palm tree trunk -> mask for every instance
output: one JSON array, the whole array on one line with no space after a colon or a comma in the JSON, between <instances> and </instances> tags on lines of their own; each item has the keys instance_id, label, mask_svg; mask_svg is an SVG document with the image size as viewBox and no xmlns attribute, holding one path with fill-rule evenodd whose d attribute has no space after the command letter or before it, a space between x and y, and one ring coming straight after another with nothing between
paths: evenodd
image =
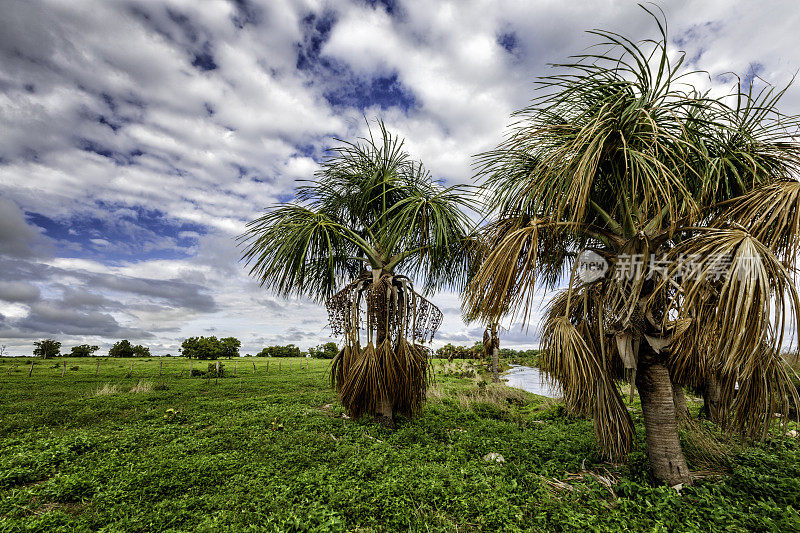
<instances>
[{"instance_id":1,"label":"palm tree trunk","mask_svg":"<svg viewBox=\"0 0 800 533\"><path fill-rule=\"evenodd\" d=\"M703 408L706 416L709 420L717 424L721 423L723 418L722 413L722 399L721 401L722 392L721 385L716 372L712 372L707 380L703 394L704 404Z\"/></svg>"},{"instance_id":2,"label":"palm tree trunk","mask_svg":"<svg viewBox=\"0 0 800 533\"><path fill-rule=\"evenodd\" d=\"M376 421L385 427L391 428L395 427L394 419L393 404L391 399L387 397L384 393L379 400L377 412L375 418ZM384 328L379 326L376 331L376 346L380 346L387 336L387 332ZM382 315L380 317L380 324L387 324L387 315L389 312L388 306L384 306ZM373 270L373 281L377 282L383 270Z\"/></svg>"},{"instance_id":3,"label":"palm tree trunk","mask_svg":"<svg viewBox=\"0 0 800 533\"><path fill-rule=\"evenodd\" d=\"M676 413L676 418L680 426L681 425L689 421L690 416L683 387L676 383L672 382L674 404Z\"/></svg>"},{"instance_id":4,"label":"palm tree trunk","mask_svg":"<svg viewBox=\"0 0 800 533\"><path fill-rule=\"evenodd\" d=\"M492 324L491 327L492 356L492 378L495 383L500 382L499 375L499 344L497 336L496 328L496 324Z\"/></svg>"},{"instance_id":5,"label":"palm tree trunk","mask_svg":"<svg viewBox=\"0 0 800 533\"><path fill-rule=\"evenodd\" d=\"M680 444L676 419L673 388L667 367L658 355L656 355L645 341L640 347L636 381L641 401L646 434L647 453L655 478L671 486L691 483L691 477Z\"/></svg>"}]
</instances>

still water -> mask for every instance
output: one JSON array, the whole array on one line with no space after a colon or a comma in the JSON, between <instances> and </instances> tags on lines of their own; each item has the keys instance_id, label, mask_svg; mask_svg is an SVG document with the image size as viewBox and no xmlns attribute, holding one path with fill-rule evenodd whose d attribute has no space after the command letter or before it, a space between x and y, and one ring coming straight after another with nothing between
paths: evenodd
<instances>
[{"instance_id":1,"label":"still water","mask_svg":"<svg viewBox=\"0 0 800 533\"><path fill-rule=\"evenodd\" d=\"M513 367L501 375L501 379L505 380L507 386L519 388L528 392L547 397L556 398L561 396L561 390L557 387L553 388L543 381L539 369L525 366L515 365L510 365Z\"/></svg>"}]
</instances>

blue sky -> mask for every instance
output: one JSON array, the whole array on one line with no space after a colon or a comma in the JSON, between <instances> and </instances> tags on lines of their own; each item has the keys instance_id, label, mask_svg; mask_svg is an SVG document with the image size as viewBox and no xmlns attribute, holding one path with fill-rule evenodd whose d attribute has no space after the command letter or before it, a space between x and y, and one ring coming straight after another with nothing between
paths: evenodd
<instances>
[{"instance_id":1,"label":"blue sky","mask_svg":"<svg viewBox=\"0 0 800 533\"><path fill-rule=\"evenodd\" d=\"M511 113L531 99L534 78L548 73L548 64L584 50L593 41L583 31L600 26L640 39L655 36L650 19L631 1L474 1L170 0L76 0L72 1L6 0L0 4L0 344L13 354L28 354L34 340L53 336L67 347L85 342L107 347L121 337L147 344L157 353L176 353L182 338L194 335L238 336L245 352L257 352L263 345L290 342L305 347L328 340L324 308L305 299L283 300L257 287L238 260L235 238L263 208L292 198L296 179L310 178L335 138L352 138L365 133L363 116L384 118L389 128L407 138L406 148L439 178L449 183L472 182L471 156L499 143ZM660 2L669 20L674 51L685 50L690 68L708 71L691 78L702 89L726 90L737 76L755 72L768 83L785 84L800 67L799 14L794 2L683 1ZM433 298L446 314L438 340L470 344L479 338L480 328L462 323L457 295L445 291ZM537 344L535 319L529 331L516 324L504 334L505 345L530 346ZM798 89L790 89L782 109L800 113Z\"/></svg>"}]
</instances>

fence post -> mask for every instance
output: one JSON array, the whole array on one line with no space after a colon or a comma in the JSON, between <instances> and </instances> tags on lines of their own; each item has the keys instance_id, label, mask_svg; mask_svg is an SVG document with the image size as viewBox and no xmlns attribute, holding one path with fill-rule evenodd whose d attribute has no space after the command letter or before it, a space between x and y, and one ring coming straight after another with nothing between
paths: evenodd
<instances>
[{"instance_id":1,"label":"fence post","mask_svg":"<svg viewBox=\"0 0 800 533\"><path fill-rule=\"evenodd\" d=\"M163 360L160 360L159 371L159 379L161 379L162 373Z\"/></svg>"},{"instance_id":2,"label":"fence post","mask_svg":"<svg viewBox=\"0 0 800 533\"><path fill-rule=\"evenodd\" d=\"M133 361L131 361L130 372L132 376L133 365Z\"/></svg>"},{"instance_id":3,"label":"fence post","mask_svg":"<svg viewBox=\"0 0 800 533\"><path fill-rule=\"evenodd\" d=\"M34 366L34 361L32 361L31 364L29 372L28 377L31 377L33 368Z\"/></svg>"},{"instance_id":4,"label":"fence post","mask_svg":"<svg viewBox=\"0 0 800 533\"><path fill-rule=\"evenodd\" d=\"M61 377L63 378L65 376L66 366L66 361L64 361L63 364L62 369L62 373Z\"/></svg>"},{"instance_id":5,"label":"fence post","mask_svg":"<svg viewBox=\"0 0 800 533\"><path fill-rule=\"evenodd\" d=\"M100 359L97 359L96 369L95 376L96 377L97 377L99 370Z\"/></svg>"},{"instance_id":6,"label":"fence post","mask_svg":"<svg viewBox=\"0 0 800 533\"><path fill-rule=\"evenodd\" d=\"M256 370L256 366L254 361L252 362L253 366L253 374L254 374Z\"/></svg>"},{"instance_id":7,"label":"fence post","mask_svg":"<svg viewBox=\"0 0 800 533\"><path fill-rule=\"evenodd\" d=\"M282 363L280 359L279 361L279 373L281 370L281 365L282 367L281 363Z\"/></svg>"}]
</instances>

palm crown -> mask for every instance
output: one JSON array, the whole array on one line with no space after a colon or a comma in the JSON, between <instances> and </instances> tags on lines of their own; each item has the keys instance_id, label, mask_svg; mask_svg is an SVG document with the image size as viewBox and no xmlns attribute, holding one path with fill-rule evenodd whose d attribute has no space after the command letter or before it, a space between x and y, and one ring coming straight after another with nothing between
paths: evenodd
<instances>
[{"instance_id":1,"label":"palm crown","mask_svg":"<svg viewBox=\"0 0 800 533\"><path fill-rule=\"evenodd\" d=\"M246 246L244 260L252 266L250 272L265 286L283 295L303 294L319 300L327 299L345 281L356 277L364 267L389 272L400 271L409 276L421 276L425 287L431 290L445 285L456 286L464 283L466 263L453 260L458 254L470 224L464 209L471 205L469 189L461 185L444 187L434 182L429 172L403 150L403 141L386 130L383 123L379 122L380 140L372 135L355 143L342 141L342 146L332 149L313 182L304 183L297 191L298 203L277 206L250 223L242 239Z\"/></svg>"}]
</instances>

